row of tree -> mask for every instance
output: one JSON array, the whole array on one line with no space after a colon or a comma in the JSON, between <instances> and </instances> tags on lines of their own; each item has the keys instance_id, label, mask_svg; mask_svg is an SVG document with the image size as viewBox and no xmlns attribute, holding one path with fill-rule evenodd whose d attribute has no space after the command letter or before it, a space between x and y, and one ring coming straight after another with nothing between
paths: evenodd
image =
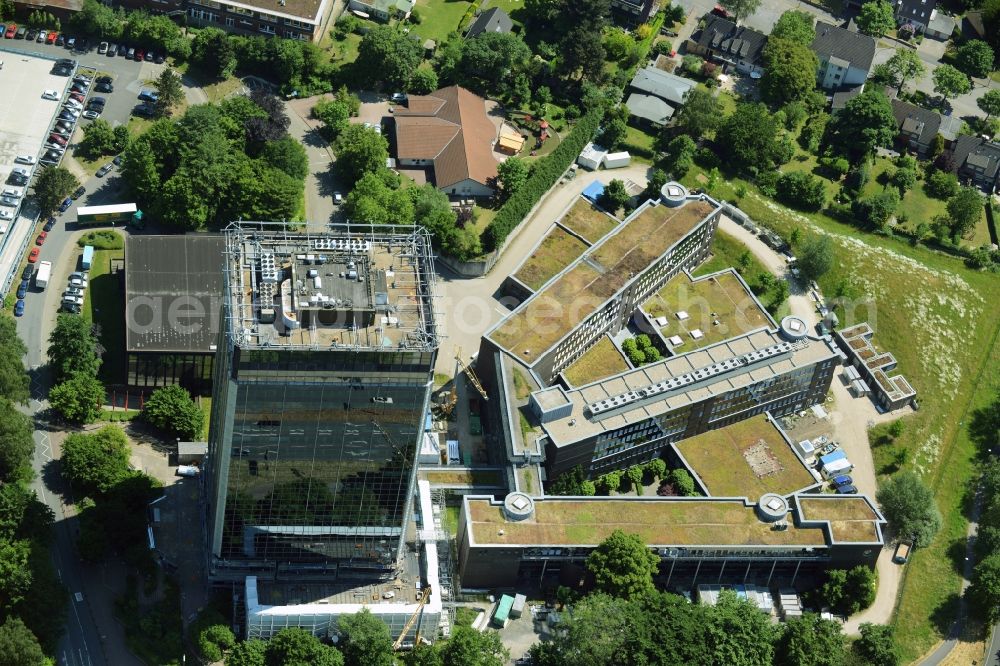
<instances>
[{"instance_id":1,"label":"row of tree","mask_svg":"<svg viewBox=\"0 0 1000 666\"><path fill-rule=\"evenodd\" d=\"M177 23L165 14L152 14L142 11L126 11L120 7L116 9L95 0L84 0L82 8L71 17L70 24L75 31L98 38L103 41L124 42L145 47L185 60L191 53L191 43Z\"/></svg>"},{"instance_id":2,"label":"row of tree","mask_svg":"<svg viewBox=\"0 0 1000 666\"><path fill-rule=\"evenodd\" d=\"M101 413L105 399L105 389L98 376L105 351L99 342L100 328L78 315L62 313L58 315L56 324L49 338L48 356L50 369L54 385L49 392L48 399L51 407L69 422L80 424L95 421Z\"/></svg>"},{"instance_id":3,"label":"row of tree","mask_svg":"<svg viewBox=\"0 0 1000 666\"><path fill-rule=\"evenodd\" d=\"M979 487L981 506L975 548L977 563L966 595L975 613L991 625L1000 621L1000 461L997 457L1000 452L1000 392L997 392L989 403L975 410L968 426L969 434L978 447L984 463L979 481Z\"/></svg>"},{"instance_id":4,"label":"row of tree","mask_svg":"<svg viewBox=\"0 0 1000 666\"><path fill-rule=\"evenodd\" d=\"M21 666L44 666L51 663L45 653L53 654L65 620L67 593L58 580L49 552L54 514L28 486L34 477L32 461L35 446L32 419L18 409L18 405L27 405L29 398L29 378L23 366L23 357L27 350L17 333L14 320L6 313L0 313L0 619L0 663Z\"/></svg>"}]
</instances>

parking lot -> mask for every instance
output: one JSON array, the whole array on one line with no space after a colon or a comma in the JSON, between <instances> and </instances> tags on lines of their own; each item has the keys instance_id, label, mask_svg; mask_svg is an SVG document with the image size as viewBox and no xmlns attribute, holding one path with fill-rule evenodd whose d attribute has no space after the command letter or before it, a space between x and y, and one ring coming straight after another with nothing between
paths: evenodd
<instances>
[{"instance_id":1,"label":"parking lot","mask_svg":"<svg viewBox=\"0 0 1000 666\"><path fill-rule=\"evenodd\" d=\"M14 163L17 155L29 155L36 159L48 133L49 127L60 106L60 102L42 98L44 90L54 90L61 99L71 79L52 74L53 61L24 55L2 54L3 66L0 70L0 86L5 93L0 100L0 176L6 184L14 167L24 168L30 173L33 166Z\"/></svg>"}]
</instances>

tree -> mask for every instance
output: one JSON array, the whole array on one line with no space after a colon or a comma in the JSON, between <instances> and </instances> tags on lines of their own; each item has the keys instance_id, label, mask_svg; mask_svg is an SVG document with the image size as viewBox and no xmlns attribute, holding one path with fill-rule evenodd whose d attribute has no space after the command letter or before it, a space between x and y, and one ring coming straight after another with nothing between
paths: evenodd
<instances>
[{"instance_id":1,"label":"tree","mask_svg":"<svg viewBox=\"0 0 1000 666\"><path fill-rule=\"evenodd\" d=\"M511 157L497 165L498 179L504 199L508 198L518 191L527 181L530 169L528 165L523 159L516 157Z\"/></svg>"},{"instance_id":2,"label":"tree","mask_svg":"<svg viewBox=\"0 0 1000 666\"><path fill-rule=\"evenodd\" d=\"M323 122L322 132L327 141L334 141L340 133L348 127L351 111L349 103L345 100L335 99L331 100L321 100L314 105L311 112L313 117Z\"/></svg>"},{"instance_id":3,"label":"tree","mask_svg":"<svg viewBox=\"0 0 1000 666\"><path fill-rule=\"evenodd\" d=\"M597 588L611 595L628 599L653 591L652 579L658 568L659 558L649 549L638 535L626 533L620 530L615 530L588 556L587 567L594 577Z\"/></svg>"},{"instance_id":4,"label":"tree","mask_svg":"<svg viewBox=\"0 0 1000 666\"><path fill-rule=\"evenodd\" d=\"M732 590L725 590L720 593L716 606L709 608L706 630L706 640L712 659L708 663L735 666L751 666L771 664L773 660L776 629L769 619L747 600L739 598Z\"/></svg>"},{"instance_id":5,"label":"tree","mask_svg":"<svg viewBox=\"0 0 1000 666\"><path fill-rule=\"evenodd\" d=\"M847 615L852 615L869 607L875 598L875 575L872 570L864 566L859 565L849 570L843 569L831 569L827 571L827 579L820 591L823 601L838 612Z\"/></svg>"},{"instance_id":6,"label":"tree","mask_svg":"<svg viewBox=\"0 0 1000 666\"><path fill-rule=\"evenodd\" d=\"M436 90L439 86L439 81L437 73L433 69L427 68L418 68L413 74L409 83L408 92L419 95L426 95Z\"/></svg>"},{"instance_id":7,"label":"tree","mask_svg":"<svg viewBox=\"0 0 1000 666\"><path fill-rule=\"evenodd\" d=\"M668 179L667 175L662 169L654 168L650 173L643 196L648 199L658 200L662 187L667 183Z\"/></svg>"},{"instance_id":8,"label":"tree","mask_svg":"<svg viewBox=\"0 0 1000 666\"><path fill-rule=\"evenodd\" d=\"M822 209L826 202L826 193L825 186L822 180L811 173L796 171L783 174L779 177L776 186L777 198L788 205L806 210L815 211Z\"/></svg>"},{"instance_id":9,"label":"tree","mask_svg":"<svg viewBox=\"0 0 1000 666\"><path fill-rule=\"evenodd\" d=\"M98 37L102 39L109 39L116 40L121 38L123 25L119 15L110 7L95 0L84 0L81 11L72 15L70 25L80 32Z\"/></svg>"},{"instance_id":10,"label":"tree","mask_svg":"<svg viewBox=\"0 0 1000 666\"><path fill-rule=\"evenodd\" d=\"M94 159L104 155L115 154L116 139L113 128L107 121L101 118L97 118L83 128L84 136L79 145L80 152Z\"/></svg>"},{"instance_id":11,"label":"tree","mask_svg":"<svg viewBox=\"0 0 1000 666\"><path fill-rule=\"evenodd\" d=\"M959 183L956 174L949 172L935 169L925 180L924 188L928 195L939 199L946 200L951 198L957 194L959 190Z\"/></svg>"},{"instance_id":12,"label":"tree","mask_svg":"<svg viewBox=\"0 0 1000 666\"><path fill-rule=\"evenodd\" d=\"M20 480L27 481L33 475L31 463L35 445L32 434L34 429L31 418L17 410L14 404L7 398L0 395L0 483Z\"/></svg>"},{"instance_id":13,"label":"tree","mask_svg":"<svg viewBox=\"0 0 1000 666\"><path fill-rule=\"evenodd\" d=\"M609 211L614 212L628 204L629 196L623 181L619 179L612 179L605 187L599 199L601 206Z\"/></svg>"},{"instance_id":14,"label":"tree","mask_svg":"<svg viewBox=\"0 0 1000 666\"><path fill-rule=\"evenodd\" d=\"M957 96L968 93L971 89L971 82L966 74L952 66L947 64L943 64L934 69L932 76L934 84L934 92L943 96L946 101Z\"/></svg>"},{"instance_id":15,"label":"tree","mask_svg":"<svg viewBox=\"0 0 1000 666\"><path fill-rule=\"evenodd\" d=\"M626 139L628 128L624 120L620 118L615 118L606 121L601 133L598 138L600 145L610 150L614 150Z\"/></svg>"},{"instance_id":16,"label":"tree","mask_svg":"<svg viewBox=\"0 0 1000 666\"><path fill-rule=\"evenodd\" d=\"M900 196L898 190L893 187L866 199L856 200L852 205L852 211L857 218L878 227L884 226L894 214L900 202Z\"/></svg>"},{"instance_id":17,"label":"tree","mask_svg":"<svg viewBox=\"0 0 1000 666\"><path fill-rule=\"evenodd\" d=\"M761 91L765 99L775 104L780 104L805 99L807 95L815 89L818 60L816 55L807 44L783 38L776 38L772 36L768 41L763 53L766 67L761 83Z\"/></svg>"},{"instance_id":18,"label":"tree","mask_svg":"<svg viewBox=\"0 0 1000 666\"><path fill-rule=\"evenodd\" d=\"M877 493L877 499L882 508L883 513L899 538L912 539L915 547L923 547L928 545L940 528L941 524L941 516L935 503L932 493L913 472L907 471L898 474L882 484Z\"/></svg>"},{"instance_id":19,"label":"tree","mask_svg":"<svg viewBox=\"0 0 1000 666\"><path fill-rule=\"evenodd\" d=\"M446 665L455 664L461 664L471 666L504 666L510 656L509 650L505 648L499 634L495 631L478 631L468 626L457 626L453 632L451 637L438 646L437 652L440 658L440 662L432 662Z\"/></svg>"},{"instance_id":20,"label":"tree","mask_svg":"<svg viewBox=\"0 0 1000 666\"><path fill-rule=\"evenodd\" d=\"M279 140L266 142L258 159L281 171L296 181L302 181L308 173L309 169L308 157L301 142L289 136L285 136Z\"/></svg>"},{"instance_id":21,"label":"tree","mask_svg":"<svg viewBox=\"0 0 1000 666\"><path fill-rule=\"evenodd\" d=\"M733 114L727 118L717 134L716 140L728 158L732 160L733 166L743 169L756 168L762 170L774 165L778 151L778 143L776 139L778 124L763 104L740 103Z\"/></svg>"},{"instance_id":22,"label":"tree","mask_svg":"<svg viewBox=\"0 0 1000 666\"><path fill-rule=\"evenodd\" d=\"M57 316L56 325L49 337L48 357L55 381L61 382L78 373L96 375L100 367L103 350L98 341L95 326L83 318L69 314L61 314Z\"/></svg>"},{"instance_id":23,"label":"tree","mask_svg":"<svg viewBox=\"0 0 1000 666\"><path fill-rule=\"evenodd\" d=\"M206 74L216 79L226 79L232 75L237 65L236 53L232 41L225 32L217 28L207 27L198 31L191 43L191 61Z\"/></svg>"},{"instance_id":24,"label":"tree","mask_svg":"<svg viewBox=\"0 0 1000 666\"><path fill-rule=\"evenodd\" d=\"M34 186L34 194L42 216L46 216L53 212L66 197L80 185L78 179L64 167L57 166L44 169L35 177Z\"/></svg>"},{"instance_id":25,"label":"tree","mask_svg":"<svg viewBox=\"0 0 1000 666\"><path fill-rule=\"evenodd\" d=\"M834 259L833 250L833 243L827 234L813 236L804 242L797 253L797 265L804 280L817 280L825 274L832 268Z\"/></svg>"},{"instance_id":26,"label":"tree","mask_svg":"<svg viewBox=\"0 0 1000 666\"><path fill-rule=\"evenodd\" d=\"M394 26L386 25L378 25L370 30L361 40L356 64L364 74L367 80L374 82L383 82L394 87L406 89L412 76L422 60L420 44L413 40L405 33Z\"/></svg>"},{"instance_id":27,"label":"tree","mask_svg":"<svg viewBox=\"0 0 1000 666\"><path fill-rule=\"evenodd\" d=\"M810 13L799 10L789 10L782 13L772 30L769 39L779 38L796 42L809 48L815 37L814 17Z\"/></svg>"},{"instance_id":28,"label":"tree","mask_svg":"<svg viewBox=\"0 0 1000 666\"><path fill-rule=\"evenodd\" d=\"M338 628L344 640L339 646L343 653L345 666L394 666L395 662L392 638L388 628L384 622L370 613L366 608L354 615L342 616L338 621Z\"/></svg>"},{"instance_id":29,"label":"tree","mask_svg":"<svg viewBox=\"0 0 1000 666\"><path fill-rule=\"evenodd\" d=\"M788 619L777 643L774 662L776 666L841 666L847 657L846 642L839 623L835 621L823 619L814 613L805 613L802 617Z\"/></svg>"},{"instance_id":30,"label":"tree","mask_svg":"<svg viewBox=\"0 0 1000 666\"><path fill-rule=\"evenodd\" d=\"M344 661L341 653L334 648L323 644L319 639L310 633L298 627L293 627L280 630L267 643L265 652L267 666L343 666Z\"/></svg>"},{"instance_id":31,"label":"tree","mask_svg":"<svg viewBox=\"0 0 1000 666\"><path fill-rule=\"evenodd\" d=\"M0 666L47 666L51 663L45 655L37 639L20 618L12 615L0 626Z\"/></svg>"},{"instance_id":32,"label":"tree","mask_svg":"<svg viewBox=\"0 0 1000 666\"><path fill-rule=\"evenodd\" d=\"M668 145L666 151L666 162L669 167L669 171L675 179L679 179L683 177L693 164L694 158L697 148L695 142L687 134L681 134L674 138Z\"/></svg>"},{"instance_id":33,"label":"tree","mask_svg":"<svg viewBox=\"0 0 1000 666\"><path fill-rule=\"evenodd\" d=\"M267 642L257 639L251 639L244 642L237 643L234 647L225 657L225 666L267 666L266 655Z\"/></svg>"},{"instance_id":34,"label":"tree","mask_svg":"<svg viewBox=\"0 0 1000 666\"><path fill-rule=\"evenodd\" d=\"M158 92L158 98L155 104L156 111L159 116L168 116L172 113L173 109L179 105L184 101L185 97L181 82L181 78L172 68L165 68L155 81L154 86Z\"/></svg>"},{"instance_id":35,"label":"tree","mask_svg":"<svg viewBox=\"0 0 1000 666\"><path fill-rule=\"evenodd\" d=\"M897 94L902 92L905 83L909 80L921 77L925 73L926 69L922 61L914 50L907 49L897 49L894 54L885 64L886 67L894 79L894 85L897 85Z\"/></svg>"},{"instance_id":36,"label":"tree","mask_svg":"<svg viewBox=\"0 0 1000 666\"><path fill-rule=\"evenodd\" d=\"M978 563L974 568L971 582L965 593L967 598L984 621L990 624L1000 621L1000 553L993 553Z\"/></svg>"},{"instance_id":37,"label":"tree","mask_svg":"<svg viewBox=\"0 0 1000 666\"><path fill-rule=\"evenodd\" d=\"M466 39L462 46L462 52L458 67L459 74L477 91L507 97L513 92L515 82L518 76L525 73L531 58L531 51L520 36L514 33L494 32L487 32L470 39Z\"/></svg>"},{"instance_id":38,"label":"tree","mask_svg":"<svg viewBox=\"0 0 1000 666\"><path fill-rule=\"evenodd\" d=\"M0 396L5 397L15 403L27 403L29 396L29 379L24 367L23 358L27 351L25 345L18 335L14 319L8 313L1 313L0 318Z\"/></svg>"},{"instance_id":39,"label":"tree","mask_svg":"<svg viewBox=\"0 0 1000 666\"><path fill-rule=\"evenodd\" d=\"M343 131L337 143L337 158L334 164L343 177L353 184L366 174L385 168L388 151L388 143L384 137L373 129L359 124L352 124Z\"/></svg>"},{"instance_id":40,"label":"tree","mask_svg":"<svg viewBox=\"0 0 1000 666\"><path fill-rule=\"evenodd\" d=\"M219 623L202 628L197 635L198 648L202 655L212 662L221 661L223 657L223 652L232 648L236 642L235 636L227 624Z\"/></svg>"},{"instance_id":41,"label":"tree","mask_svg":"<svg viewBox=\"0 0 1000 666\"><path fill-rule=\"evenodd\" d=\"M867 88L863 93L849 100L832 121L838 142L846 147L860 147L865 155L873 153L876 148L890 146L896 135L897 127L890 102L883 92Z\"/></svg>"},{"instance_id":42,"label":"tree","mask_svg":"<svg viewBox=\"0 0 1000 666\"><path fill-rule=\"evenodd\" d=\"M982 78L988 76L993 69L994 61L994 51L985 41L974 39L966 42L959 47L956 53L956 65L959 70L972 77Z\"/></svg>"},{"instance_id":43,"label":"tree","mask_svg":"<svg viewBox=\"0 0 1000 666\"><path fill-rule=\"evenodd\" d=\"M911 168L899 168L891 175L890 182L900 190L901 197L916 184L917 178L917 174L915 170Z\"/></svg>"},{"instance_id":44,"label":"tree","mask_svg":"<svg viewBox=\"0 0 1000 666\"><path fill-rule=\"evenodd\" d=\"M986 114L987 122L993 116L1000 116L1000 90L996 89L992 89L985 92L982 96L977 99L977 104L980 110Z\"/></svg>"},{"instance_id":45,"label":"tree","mask_svg":"<svg viewBox=\"0 0 1000 666\"><path fill-rule=\"evenodd\" d=\"M722 121L723 114L720 102L709 90L698 88L693 88L685 95L685 102L677 116L676 126L684 132L694 138L700 138L716 130Z\"/></svg>"},{"instance_id":46,"label":"tree","mask_svg":"<svg viewBox=\"0 0 1000 666\"><path fill-rule=\"evenodd\" d=\"M560 2L555 25L567 27L559 43L558 69L563 74L573 79L580 78L590 81L598 81L603 78L606 55L601 36L610 19L610 0L581 0L577 2Z\"/></svg>"},{"instance_id":47,"label":"tree","mask_svg":"<svg viewBox=\"0 0 1000 666\"><path fill-rule=\"evenodd\" d=\"M884 0L873 0L863 3L857 19L858 29L863 33L878 38L884 35L896 27L893 6Z\"/></svg>"},{"instance_id":48,"label":"tree","mask_svg":"<svg viewBox=\"0 0 1000 666\"><path fill-rule=\"evenodd\" d=\"M852 648L855 654L868 663L880 666L898 666L901 660L900 654L894 642L891 627L869 623L861 623L860 628L860 638L853 643Z\"/></svg>"},{"instance_id":49,"label":"tree","mask_svg":"<svg viewBox=\"0 0 1000 666\"><path fill-rule=\"evenodd\" d=\"M105 493L130 474L129 462L130 456L130 449L127 438L120 427L108 425L93 433L71 433L64 441L61 461L63 474L74 486L86 493L92 492Z\"/></svg>"},{"instance_id":50,"label":"tree","mask_svg":"<svg viewBox=\"0 0 1000 666\"><path fill-rule=\"evenodd\" d=\"M153 426L173 436L189 441L200 438L204 423L204 414L185 389L177 384L156 389L144 403L142 413L144 419Z\"/></svg>"},{"instance_id":51,"label":"tree","mask_svg":"<svg viewBox=\"0 0 1000 666\"><path fill-rule=\"evenodd\" d=\"M952 232L956 235L963 236L973 229L982 217L984 210L984 201L978 190L973 187L962 187L947 203L947 212L950 219Z\"/></svg>"},{"instance_id":52,"label":"tree","mask_svg":"<svg viewBox=\"0 0 1000 666\"><path fill-rule=\"evenodd\" d=\"M755 13L762 3L762 0L720 0L719 4L730 13L734 16L734 20L738 23L739 21L748 17Z\"/></svg>"},{"instance_id":53,"label":"tree","mask_svg":"<svg viewBox=\"0 0 1000 666\"><path fill-rule=\"evenodd\" d=\"M646 465L647 470L651 475L657 479L663 479L667 470L665 461L661 458L655 458Z\"/></svg>"},{"instance_id":54,"label":"tree","mask_svg":"<svg viewBox=\"0 0 1000 666\"><path fill-rule=\"evenodd\" d=\"M68 421L79 424L92 422L98 418L106 396L103 384L94 376L79 372L53 387L49 393L49 405Z\"/></svg>"},{"instance_id":55,"label":"tree","mask_svg":"<svg viewBox=\"0 0 1000 666\"><path fill-rule=\"evenodd\" d=\"M670 481L681 496L694 496L698 494L696 490L695 483L689 472L686 469L678 467L671 471L670 476Z\"/></svg>"}]
</instances>

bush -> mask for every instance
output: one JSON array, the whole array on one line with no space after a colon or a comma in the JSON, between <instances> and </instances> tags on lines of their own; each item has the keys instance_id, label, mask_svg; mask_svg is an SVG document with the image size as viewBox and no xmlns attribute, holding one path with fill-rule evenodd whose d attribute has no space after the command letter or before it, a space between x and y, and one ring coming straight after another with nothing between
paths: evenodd
<instances>
[{"instance_id":1,"label":"bush","mask_svg":"<svg viewBox=\"0 0 1000 666\"><path fill-rule=\"evenodd\" d=\"M875 574L872 570L864 566L859 565L849 570L839 569L832 569L827 572L827 582L819 589L822 601L843 615L852 615L869 607L874 601L876 589Z\"/></svg>"},{"instance_id":2,"label":"bush","mask_svg":"<svg viewBox=\"0 0 1000 666\"><path fill-rule=\"evenodd\" d=\"M201 409L191 398L187 391L180 386L174 385L161 388L154 391L144 405L143 410L143 418L153 426L170 434L189 441L199 439L203 428L204 415Z\"/></svg>"},{"instance_id":3,"label":"bush","mask_svg":"<svg viewBox=\"0 0 1000 666\"><path fill-rule=\"evenodd\" d=\"M953 173L935 169L926 179L924 186L926 193L930 196L938 199L945 200L949 199L958 193L959 187L957 176Z\"/></svg>"},{"instance_id":4,"label":"bush","mask_svg":"<svg viewBox=\"0 0 1000 666\"><path fill-rule=\"evenodd\" d=\"M530 180L505 202L485 231L484 240L485 249L489 251L499 248L513 229L517 226L540 199L556 182L573 162L588 142L592 141L603 119L603 108L597 107L588 111L578 122L574 128L552 153L542 158L533 166Z\"/></svg>"},{"instance_id":5,"label":"bush","mask_svg":"<svg viewBox=\"0 0 1000 666\"><path fill-rule=\"evenodd\" d=\"M819 164L837 179L840 179L850 171L850 163L844 157L834 157L823 157L819 159Z\"/></svg>"},{"instance_id":6,"label":"bush","mask_svg":"<svg viewBox=\"0 0 1000 666\"><path fill-rule=\"evenodd\" d=\"M897 189L889 189L866 199L855 201L852 207L852 211L856 218L862 221L878 227L885 225L895 212L900 202L900 197Z\"/></svg>"},{"instance_id":7,"label":"bush","mask_svg":"<svg viewBox=\"0 0 1000 666\"><path fill-rule=\"evenodd\" d=\"M115 231L107 230L100 230L86 233L78 239L77 244L79 247L92 246L97 250L107 250L122 249L124 246L124 240L122 236Z\"/></svg>"},{"instance_id":8,"label":"bush","mask_svg":"<svg viewBox=\"0 0 1000 666\"><path fill-rule=\"evenodd\" d=\"M826 200L825 188L822 180L811 174L804 172L790 172L780 176L776 184L776 195L779 200L793 207L811 211L817 211L823 208Z\"/></svg>"}]
</instances>

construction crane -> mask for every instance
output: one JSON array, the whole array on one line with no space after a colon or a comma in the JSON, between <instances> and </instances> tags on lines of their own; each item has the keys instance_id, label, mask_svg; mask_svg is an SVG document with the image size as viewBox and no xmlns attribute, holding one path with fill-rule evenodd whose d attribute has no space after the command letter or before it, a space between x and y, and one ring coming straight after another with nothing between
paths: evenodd
<instances>
[{"instance_id":1,"label":"construction crane","mask_svg":"<svg viewBox=\"0 0 1000 666\"><path fill-rule=\"evenodd\" d=\"M462 359L462 353L461 348L456 348L455 361L456 359L456 368L455 379L452 383L452 387L450 393L446 402L442 404L440 408L441 412L446 418L450 416L457 403L457 384L461 370L464 371L469 381L478 392L482 396L484 400L488 400L487 394L481 383L472 368L466 365Z\"/></svg>"},{"instance_id":2,"label":"construction crane","mask_svg":"<svg viewBox=\"0 0 1000 666\"><path fill-rule=\"evenodd\" d=\"M397 651L401 648L406 636L422 612L424 606L427 602L430 596L432 589L430 586L426 586L422 591L420 598L418 600L417 607L405 624L399 636L393 644L393 650ZM414 642L414 646L419 642L420 634L420 628L418 627Z\"/></svg>"},{"instance_id":3,"label":"construction crane","mask_svg":"<svg viewBox=\"0 0 1000 666\"><path fill-rule=\"evenodd\" d=\"M465 364L461 357L461 350L460 348L456 350L455 359L459 366L466 374L467 378L484 400L488 401L488 396L478 377L471 367Z\"/></svg>"}]
</instances>

